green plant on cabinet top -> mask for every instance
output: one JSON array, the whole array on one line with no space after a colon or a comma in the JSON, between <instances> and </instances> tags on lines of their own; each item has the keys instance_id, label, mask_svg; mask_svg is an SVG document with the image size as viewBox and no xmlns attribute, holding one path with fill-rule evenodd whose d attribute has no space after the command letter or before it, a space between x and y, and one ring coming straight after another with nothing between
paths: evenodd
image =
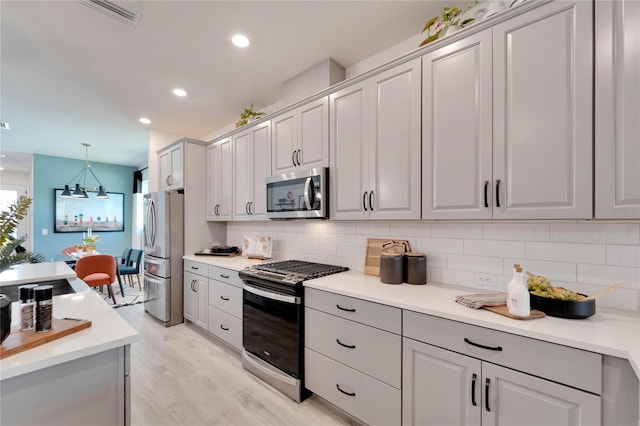
<instances>
[{"instance_id":1,"label":"green plant on cabinet top","mask_svg":"<svg viewBox=\"0 0 640 426\"><path fill-rule=\"evenodd\" d=\"M442 35L446 35L447 30L451 27L456 27L463 28L474 21L474 18L470 18L462 19L468 10L477 5L478 0L474 0L462 11L458 8L444 7L442 14L429 19L424 26L422 32L423 33L427 30L427 38L420 43L420 47L438 39Z\"/></svg>"}]
</instances>

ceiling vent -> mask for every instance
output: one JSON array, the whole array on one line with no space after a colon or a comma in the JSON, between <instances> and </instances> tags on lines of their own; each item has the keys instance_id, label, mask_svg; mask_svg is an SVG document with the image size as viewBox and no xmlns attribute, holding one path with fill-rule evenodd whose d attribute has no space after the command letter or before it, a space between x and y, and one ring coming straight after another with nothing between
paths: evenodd
<instances>
[{"instance_id":1,"label":"ceiling vent","mask_svg":"<svg viewBox=\"0 0 640 426\"><path fill-rule=\"evenodd\" d=\"M81 3L95 10L121 22L135 27L137 24L142 14L140 12L130 9L125 8L109 0L80 0Z\"/></svg>"},{"instance_id":2,"label":"ceiling vent","mask_svg":"<svg viewBox=\"0 0 640 426\"><path fill-rule=\"evenodd\" d=\"M6 130L10 129L9 123L5 122L0 122L0 129L8 129Z\"/></svg>"}]
</instances>

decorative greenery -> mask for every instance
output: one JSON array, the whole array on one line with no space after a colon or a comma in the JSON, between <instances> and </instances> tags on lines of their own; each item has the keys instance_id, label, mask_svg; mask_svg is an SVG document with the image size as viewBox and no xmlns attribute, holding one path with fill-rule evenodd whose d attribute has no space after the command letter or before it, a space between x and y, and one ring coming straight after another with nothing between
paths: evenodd
<instances>
[{"instance_id":1,"label":"decorative greenery","mask_svg":"<svg viewBox=\"0 0 640 426\"><path fill-rule=\"evenodd\" d=\"M254 107L252 103L249 107L244 109L240 116L240 120L236 122L236 127L240 127L252 121L261 118L266 114L263 112L257 112L253 110Z\"/></svg>"},{"instance_id":2,"label":"decorative greenery","mask_svg":"<svg viewBox=\"0 0 640 426\"><path fill-rule=\"evenodd\" d=\"M15 239L11 235L19 223L25 217L33 199L24 196L20 196L17 202L10 205L8 211L4 211L0 213L0 271L3 271L13 265L23 263L39 263L45 260L45 257L41 254L25 251L17 252L16 250L27 238L23 237Z\"/></svg>"},{"instance_id":3,"label":"decorative greenery","mask_svg":"<svg viewBox=\"0 0 640 426\"><path fill-rule=\"evenodd\" d=\"M433 41L437 40L440 36L445 34L448 28L458 26L462 28L474 21L474 18L468 18L461 21L461 20L465 13L473 7L477 5L478 0L474 0L462 11L456 7L452 8L448 7L444 7L441 15L434 17L427 21L423 28L422 33L426 31L428 36L419 46L423 46Z\"/></svg>"}]
</instances>

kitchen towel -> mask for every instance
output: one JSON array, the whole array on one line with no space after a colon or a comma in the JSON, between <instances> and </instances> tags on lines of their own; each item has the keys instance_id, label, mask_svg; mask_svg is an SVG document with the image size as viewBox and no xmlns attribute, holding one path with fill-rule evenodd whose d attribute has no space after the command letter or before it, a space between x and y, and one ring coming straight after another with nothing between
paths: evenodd
<instances>
[{"instance_id":1,"label":"kitchen towel","mask_svg":"<svg viewBox=\"0 0 640 426\"><path fill-rule=\"evenodd\" d=\"M503 292L497 292L495 293L472 294L456 296L455 300L456 302L471 308L478 309L484 306L500 306L506 304L507 297L507 293Z\"/></svg>"}]
</instances>

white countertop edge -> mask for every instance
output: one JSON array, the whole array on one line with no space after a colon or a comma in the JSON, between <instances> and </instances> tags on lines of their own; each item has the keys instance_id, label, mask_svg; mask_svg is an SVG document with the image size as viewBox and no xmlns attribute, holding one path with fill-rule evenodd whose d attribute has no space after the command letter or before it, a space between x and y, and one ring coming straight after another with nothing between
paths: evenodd
<instances>
[{"instance_id":1,"label":"white countertop edge","mask_svg":"<svg viewBox=\"0 0 640 426\"><path fill-rule=\"evenodd\" d=\"M74 270L69 267L65 262L43 262L34 264L25 263L12 266L1 273L0 274L0 287L4 285L27 284L62 279L72 279L76 278L76 274Z\"/></svg>"}]
</instances>

